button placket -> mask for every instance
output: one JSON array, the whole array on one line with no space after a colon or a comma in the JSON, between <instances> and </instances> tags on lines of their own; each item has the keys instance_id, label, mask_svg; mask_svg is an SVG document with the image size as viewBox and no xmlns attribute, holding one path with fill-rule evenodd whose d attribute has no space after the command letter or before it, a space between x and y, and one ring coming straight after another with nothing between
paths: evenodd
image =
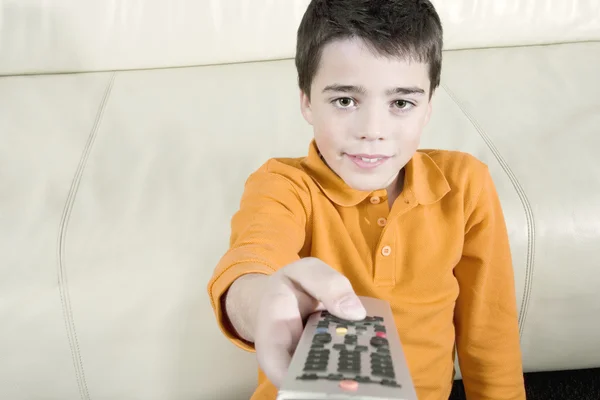
<instances>
[{"instance_id":1,"label":"button placket","mask_svg":"<svg viewBox=\"0 0 600 400\"><path fill-rule=\"evenodd\" d=\"M372 208L371 215L376 219L376 223L381 229L379 241L375 250L373 271L375 284L379 286L389 286L395 284L395 271L394 262L395 256L390 239L394 240L389 231L389 213L390 211L388 205L384 203L387 193L384 191L373 192L369 200Z\"/></svg>"},{"instance_id":2,"label":"button placket","mask_svg":"<svg viewBox=\"0 0 600 400\"><path fill-rule=\"evenodd\" d=\"M393 286L395 283L395 270L396 250L394 247L393 230L390 231L390 226L385 226L378 247L375 254L374 267L374 281L377 286Z\"/></svg>"}]
</instances>

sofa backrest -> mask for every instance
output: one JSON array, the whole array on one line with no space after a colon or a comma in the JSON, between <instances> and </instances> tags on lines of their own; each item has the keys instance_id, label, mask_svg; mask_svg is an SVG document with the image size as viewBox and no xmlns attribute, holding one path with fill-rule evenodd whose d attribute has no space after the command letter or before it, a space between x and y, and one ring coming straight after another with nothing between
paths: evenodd
<instances>
[{"instance_id":1,"label":"sofa backrest","mask_svg":"<svg viewBox=\"0 0 600 400\"><path fill-rule=\"evenodd\" d=\"M78 72L178 67L292 58L295 52L296 29L310 0L169 0L120 1L90 0L0 0L0 75ZM445 26L445 50L558 43L600 39L600 3L596 0L561 0L549 1L527 0L488 1L474 0L433 1Z\"/></svg>"}]
</instances>

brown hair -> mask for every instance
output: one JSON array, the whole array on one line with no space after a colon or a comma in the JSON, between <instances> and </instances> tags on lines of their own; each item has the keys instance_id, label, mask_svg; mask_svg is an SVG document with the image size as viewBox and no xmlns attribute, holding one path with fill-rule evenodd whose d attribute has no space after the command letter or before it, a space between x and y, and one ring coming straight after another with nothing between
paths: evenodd
<instances>
[{"instance_id":1,"label":"brown hair","mask_svg":"<svg viewBox=\"0 0 600 400\"><path fill-rule=\"evenodd\" d=\"M429 64L430 96L439 85L442 63L443 31L440 19L433 5L427 0L311 0L298 29L295 61L298 74L298 83L301 90L310 98L310 88L318 67L323 47L331 41L342 39L357 38L361 39L376 53L392 57L401 57Z\"/></svg>"}]
</instances>

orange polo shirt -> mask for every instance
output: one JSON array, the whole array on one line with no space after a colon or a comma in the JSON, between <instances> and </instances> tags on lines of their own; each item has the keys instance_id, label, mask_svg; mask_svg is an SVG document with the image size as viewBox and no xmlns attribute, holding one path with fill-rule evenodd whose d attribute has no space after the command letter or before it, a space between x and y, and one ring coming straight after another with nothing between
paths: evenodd
<instances>
[{"instance_id":1,"label":"orange polo shirt","mask_svg":"<svg viewBox=\"0 0 600 400\"><path fill-rule=\"evenodd\" d=\"M385 299L390 302L419 400L447 400L451 391L454 374L455 343L468 400L525 400L513 272L508 237L500 202L486 165L466 153L434 150L419 150L406 166L404 188L390 210L385 189L369 192L352 190L321 159L313 140L307 157L271 159L248 178L239 210L232 218L230 247L217 266L208 288L215 314L223 332L233 343L249 351L255 350L231 332L224 323L220 299L234 280L245 273L270 273L302 257L317 257L349 278L357 294ZM251 400L275 400L276 389L259 369L258 387Z\"/></svg>"}]
</instances>

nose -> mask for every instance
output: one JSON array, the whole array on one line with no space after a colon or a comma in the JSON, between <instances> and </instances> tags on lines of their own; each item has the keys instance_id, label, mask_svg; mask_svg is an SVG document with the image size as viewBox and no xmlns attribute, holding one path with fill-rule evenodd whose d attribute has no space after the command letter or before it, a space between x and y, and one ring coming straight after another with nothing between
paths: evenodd
<instances>
[{"instance_id":1,"label":"nose","mask_svg":"<svg viewBox=\"0 0 600 400\"><path fill-rule=\"evenodd\" d=\"M385 125L384 116L380 114L377 110L371 109L364 109L362 115L359 116L359 121L357 121L356 132L356 137L361 140L372 141L383 140L385 137Z\"/></svg>"}]
</instances>

